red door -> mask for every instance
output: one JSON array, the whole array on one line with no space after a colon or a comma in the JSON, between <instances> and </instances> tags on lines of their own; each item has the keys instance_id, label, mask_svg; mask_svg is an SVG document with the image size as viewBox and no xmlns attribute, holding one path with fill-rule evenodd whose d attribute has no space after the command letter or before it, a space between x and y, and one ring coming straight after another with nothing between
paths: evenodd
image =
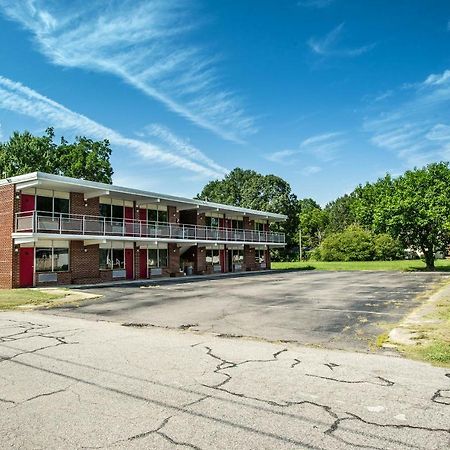
<instances>
[{"instance_id":1,"label":"red door","mask_svg":"<svg viewBox=\"0 0 450 450\"><path fill-rule=\"evenodd\" d=\"M140 261L139 260L140 273L140 277L141 279L145 279L148 277L147 272L147 249L142 249L141 247L139 255Z\"/></svg>"},{"instance_id":2,"label":"red door","mask_svg":"<svg viewBox=\"0 0 450 450\"><path fill-rule=\"evenodd\" d=\"M126 279L132 280L134 278L134 274L133 253L133 249L125 249L125 261L126 275Z\"/></svg>"},{"instance_id":3,"label":"red door","mask_svg":"<svg viewBox=\"0 0 450 450\"><path fill-rule=\"evenodd\" d=\"M125 222L125 231L127 235L132 235L133 233L133 208L131 207L126 207L124 208Z\"/></svg>"},{"instance_id":4,"label":"red door","mask_svg":"<svg viewBox=\"0 0 450 450\"><path fill-rule=\"evenodd\" d=\"M20 209L21 212L26 212L33 211L35 208L35 196L33 195L25 194L21 194L21 198Z\"/></svg>"},{"instance_id":5,"label":"red door","mask_svg":"<svg viewBox=\"0 0 450 450\"><path fill-rule=\"evenodd\" d=\"M20 287L33 287L33 280L34 258L34 248L27 248L21 247L19 250L19 268L20 274L19 281Z\"/></svg>"}]
</instances>

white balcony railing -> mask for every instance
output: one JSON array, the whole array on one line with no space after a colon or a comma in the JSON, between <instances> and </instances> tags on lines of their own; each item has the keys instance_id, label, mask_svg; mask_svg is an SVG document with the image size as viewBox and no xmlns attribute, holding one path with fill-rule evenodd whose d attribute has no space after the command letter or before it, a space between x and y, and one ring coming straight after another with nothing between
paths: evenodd
<instances>
[{"instance_id":1,"label":"white balcony railing","mask_svg":"<svg viewBox=\"0 0 450 450\"><path fill-rule=\"evenodd\" d=\"M183 241L184 240L244 242L261 243L270 243L285 244L285 235L281 233L227 228L220 228L174 223L152 222L128 219L112 219L99 216L68 214L54 214L36 211L16 213L15 232L22 232L64 234L74 234L86 236L122 236L154 239L158 238Z\"/></svg>"}]
</instances>

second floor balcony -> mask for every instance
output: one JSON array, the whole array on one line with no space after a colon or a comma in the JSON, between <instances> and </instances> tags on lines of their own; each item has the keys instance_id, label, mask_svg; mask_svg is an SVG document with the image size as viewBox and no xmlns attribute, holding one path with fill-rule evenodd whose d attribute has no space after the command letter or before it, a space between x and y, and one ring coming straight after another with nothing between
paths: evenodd
<instances>
[{"instance_id":1,"label":"second floor balcony","mask_svg":"<svg viewBox=\"0 0 450 450\"><path fill-rule=\"evenodd\" d=\"M16 213L15 228L15 233L42 233L83 236L87 238L92 237L133 237L141 239L160 239L170 241L195 241L255 243L285 245L285 234L274 232L228 228L220 228L176 223L156 222L128 219L114 219L98 216L70 214L54 214L37 211Z\"/></svg>"}]
</instances>

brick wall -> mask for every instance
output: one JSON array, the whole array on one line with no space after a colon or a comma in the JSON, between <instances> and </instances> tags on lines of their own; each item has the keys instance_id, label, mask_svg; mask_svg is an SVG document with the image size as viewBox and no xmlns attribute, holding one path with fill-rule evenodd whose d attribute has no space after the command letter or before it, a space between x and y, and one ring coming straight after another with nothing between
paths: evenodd
<instances>
[{"instance_id":1,"label":"brick wall","mask_svg":"<svg viewBox=\"0 0 450 450\"><path fill-rule=\"evenodd\" d=\"M70 241L70 265L72 277L72 282L76 284L86 282L92 283L100 280L99 259L99 245L89 245L85 247L83 241Z\"/></svg>"},{"instance_id":2,"label":"brick wall","mask_svg":"<svg viewBox=\"0 0 450 450\"><path fill-rule=\"evenodd\" d=\"M72 192L70 195L70 214L90 215L99 216L99 197L92 198L87 200L87 206L85 206L84 193L79 193Z\"/></svg>"},{"instance_id":3,"label":"brick wall","mask_svg":"<svg viewBox=\"0 0 450 450\"><path fill-rule=\"evenodd\" d=\"M178 274L180 271L180 250L177 244L175 243L169 243L168 246L168 270L169 274Z\"/></svg>"},{"instance_id":4,"label":"brick wall","mask_svg":"<svg viewBox=\"0 0 450 450\"><path fill-rule=\"evenodd\" d=\"M206 270L206 248L197 246L196 259L196 272L197 274L201 274L205 272Z\"/></svg>"},{"instance_id":5,"label":"brick wall","mask_svg":"<svg viewBox=\"0 0 450 450\"><path fill-rule=\"evenodd\" d=\"M188 210L186 211L181 211L179 214L180 222L183 224L200 225L204 226L205 224L205 213L198 213L197 210Z\"/></svg>"},{"instance_id":6,"label":"brick wall","mask_svg":"<svg viewBox=\"0 0 450 450\"><path fill-rule=\"evenodd\" d=\"M14 230L14 214L19 208L18 202L15 198L15 185L0 186L0 288L10 288L17 287L19 279L18 268L18 255L14 251L12 238L12 234Z\"/></svg>"},{"instance_id":7,"label":"brick wall","mask_svg":"<svg viewBox=\"0 0 450 450\"><path fill-rule=\"evenodd\" d=\"M180 213L175 206L168 206L168 219L169 223L179 223L180 221Z\"/></svg>"},{"instance_id":8,"label":"brick wall","mask_svg":"<svg viewBox=\"0 0 450 450\"><path fill-rule=\"evenodd\" d=\"M243 270L252 271L257 269L255 250L255 248L248 245L244 245L244 265Z\"/></svg>"},{"instance_id":9,"label":"brick wall","mask_svg":"<svg viewBox=\"0 0 450 450\"><path fill-rule=\"evenodd\" d=\"M248 217L244 216L243 221L243 226L244 230L254 230L254 220L253 220Z\"/></svg>"},{"instance_id":10,"label":"brick wall","mask_svg":"<svg viewBox=\"0 0 450 450\"><path fill-rule=\"evenodd\" d=\"M271 267L271 259L270 250L268 249L266 250L265 251L265 257L266 265L266 269L270 269Z\"/></svg>"}]
</instances>

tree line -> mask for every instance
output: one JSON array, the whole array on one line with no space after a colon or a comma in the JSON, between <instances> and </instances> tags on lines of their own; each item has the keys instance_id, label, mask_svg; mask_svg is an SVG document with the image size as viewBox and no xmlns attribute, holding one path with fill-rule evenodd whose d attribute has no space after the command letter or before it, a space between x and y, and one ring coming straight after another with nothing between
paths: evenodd
<instances>
[{"instance_id":1,"label":"tree line","mask_svg":"<svg viewBox=\"0 0 450 450\"><path fill-rule=\"evenodd\" d=\"M298 259L299 245L309 257L327 260L395 259L403 257L405 250L420 252L426 263L428 269L433 269L436 252L445 252L450 242L450 168L446 161L407 171L398 177L387 175L372 183L357 186L351 193L340 197L322 207L312 198L300 199L292 192L289 182L272 174L264 175L252 170L237 168L225 175L223 179L208 182L196 197L204 200L287 215L287 222L270 225L272 230L286 233L286 249L274 251L273 258L281 260ZM108 140L97 141L80 136L69 143L63 136L57 144L53 128L48 128L42 136L35 136L28 132L14 132L7 142L0 143L0 176L4 178L35 171L39 171L106 183L112 183L113 168L110 161L111 149Z\"/></svg>"},{"instance_id":2,"label":"tree line","mask_svg":"<svg viewBox=\"0 0 450 450\"><path fill-rule=\"evenodd\" d=\"M445 252L450 243L450 168L446 161L407 171L398 177L387 175L375 182L357 186L350 194L342 196L322 207L311 198L298 199L286 181L274 175L262 175L250 170L235 169L220 180L208 183L197 198L285 214L289 217L285 224L274 224L274 229L285 232L287 240L286 249L275 252L274 257L280 259L298 259L300 235L305 254L317 259L346 261L351 260L393 259L404 257L404 251L417 252L422 255L428 269L433 270L436 252Z\"/></svg>"}]
</instances>

